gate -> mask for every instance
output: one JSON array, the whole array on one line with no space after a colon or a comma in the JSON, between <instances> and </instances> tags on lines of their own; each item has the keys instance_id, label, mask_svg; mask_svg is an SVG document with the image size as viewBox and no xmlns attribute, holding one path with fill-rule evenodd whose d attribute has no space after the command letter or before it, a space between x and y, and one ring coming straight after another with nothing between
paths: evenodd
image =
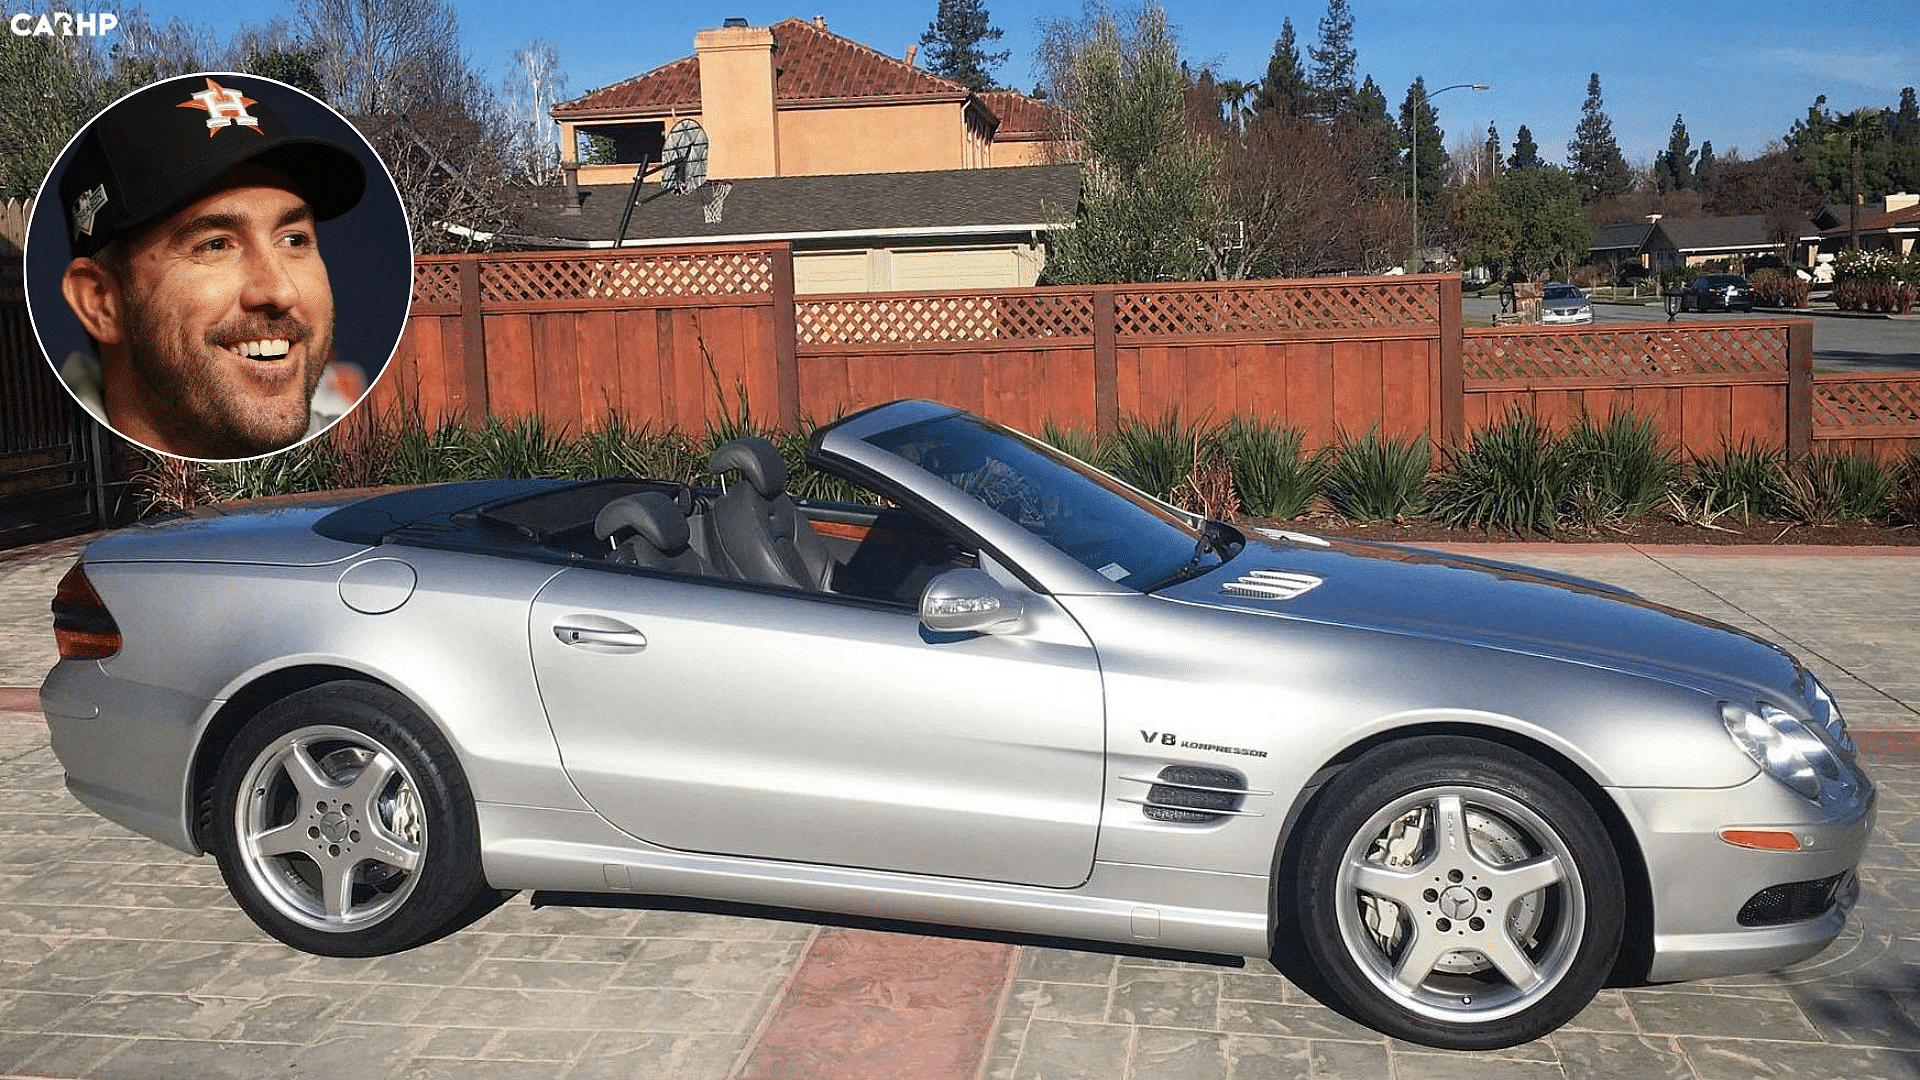
<instances>
[{"instance_id":1,"label":"gate","mask_svg":"<svg viewBox=\"0 0 1920 1080\"><path fill-rule=\"evenodd\" d=\"M106 435L60 385L43 357L33 334L25 299L22 262L17 254L0 256L0 548L80 533L99 527L107 517Z\"/></svg>"}]
</instances>

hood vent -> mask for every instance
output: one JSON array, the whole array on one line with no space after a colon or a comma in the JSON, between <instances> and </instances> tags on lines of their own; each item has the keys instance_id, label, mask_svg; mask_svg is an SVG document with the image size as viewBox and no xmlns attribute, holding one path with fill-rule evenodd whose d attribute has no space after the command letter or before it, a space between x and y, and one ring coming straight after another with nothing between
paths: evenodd
<instances>
[{"instance_id":1,"label":"hood vent","mask_svg":"<svg viewBox=\"0 0 1920 1080\"><path fill-rule=\"evenodd\" d=\"M1321 585L1324 579L1310 574L1273 569L1253 570L1234 581L1223 584L1222 591L1225 595L1263 599L1286 600L1295 598Z\"/></svg>"}]
</instances>

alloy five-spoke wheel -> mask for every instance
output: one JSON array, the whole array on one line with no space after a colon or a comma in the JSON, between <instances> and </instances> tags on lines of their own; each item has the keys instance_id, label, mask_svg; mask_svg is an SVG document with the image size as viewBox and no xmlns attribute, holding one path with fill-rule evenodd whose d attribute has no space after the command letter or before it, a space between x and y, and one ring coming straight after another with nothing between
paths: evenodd
<instances>
[{"instance_id":1,"label":"alloy five-spoke wheel","mask_svg":"<svg viewBox=\"0 0 1920 1080\"><path fill-rule=\"evenodd\" d=\"M1304 832L1300 908L1304 944L1332 992L1359 1019L1405 1039L1455 1049L1490 1049L1537 1038L1571 1018L1604 983L1620 945L1624 896L1616 854L1590 806L1565 780L1516 750L1470 739L1432 738L1387 745L1352 765L1329 784Z\"/></svg>"},{"instance_id":2,"label":"alloy five-spoke wheel","mask_svg":"<svg viewBox=\"0 0 1920 1080\"><path fill-rule=\"evenodd\" d=\"M248 874L287 917L319 930L339 931L376 922L405 903L418 884L427 836L417 783L393 753L355 730L329 725L298 728L273 741L257 755L242 784L235 810L237 834Z\"/></svg>"},{"instance_id":3,"label":"alloy five-spoke wheel","mask_svg":"<svg viewBox=\"0 0 1920 1080\"><path fill-rule=\"evenodd\" d=\"M223 874L240 905L265 931L298 948L330 955L373 955L415 946L450 929L484 892L471 794L450 750L434 728L404 698L381 686L346 682L326 684L290 696L262 711L231 744L216 780L213 810L215 848Z\"/></svg>"}]
</instances>

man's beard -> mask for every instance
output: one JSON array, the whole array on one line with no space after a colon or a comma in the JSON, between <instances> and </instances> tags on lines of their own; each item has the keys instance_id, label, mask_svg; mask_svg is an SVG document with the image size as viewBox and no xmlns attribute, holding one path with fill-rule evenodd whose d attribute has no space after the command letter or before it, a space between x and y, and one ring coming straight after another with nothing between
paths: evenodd
<instances>
[{"instance_id":1,"label":"man's beard","mask_svg":"<svg viewBox=\"0 0 1920 1080\"><path fill-rule=\"evenodd\" d=\"M309 430L311 400L332 351L332 321L318 332L296 316L273 318L247 316L221 323L195 341L157 315L143 299L126 298L127 351L134 375L144 386L146 401L171 403L166 414L148 416L149 424L166 433L169 452L200 458L221 459L252 457L293 445ZM302 369L294 375L302 382L298 408L279 414L261 409L245 390L232 366L253 362L233 357L221 343L281 338L304 344Z\"/></svg>"}]
</instances>

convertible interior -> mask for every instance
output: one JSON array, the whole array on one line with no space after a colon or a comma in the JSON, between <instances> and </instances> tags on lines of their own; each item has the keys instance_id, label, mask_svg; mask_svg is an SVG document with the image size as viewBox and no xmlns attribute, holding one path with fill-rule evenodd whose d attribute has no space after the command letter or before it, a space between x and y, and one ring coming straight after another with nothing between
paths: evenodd
<instances>
[{"instance_id":1,"label":"convertible interior","mask_svg":"<svg viewBox=\"0 0 1920 1080\"><path fill-rule=\"evenodd\" d=\"M720 446L709 456L709 470L723 478L718 491L669 481L608 479L551 490L488 507L476 516L485 523L509 528L547 548L560 548L573 558L593 558L613 565L915 605L928 580L945 569L974 564L972 556L914 513L898 508L798 502L787 491L788 470L775 446L760 438L741 438Z\"/></svg>"}]
</instances>

